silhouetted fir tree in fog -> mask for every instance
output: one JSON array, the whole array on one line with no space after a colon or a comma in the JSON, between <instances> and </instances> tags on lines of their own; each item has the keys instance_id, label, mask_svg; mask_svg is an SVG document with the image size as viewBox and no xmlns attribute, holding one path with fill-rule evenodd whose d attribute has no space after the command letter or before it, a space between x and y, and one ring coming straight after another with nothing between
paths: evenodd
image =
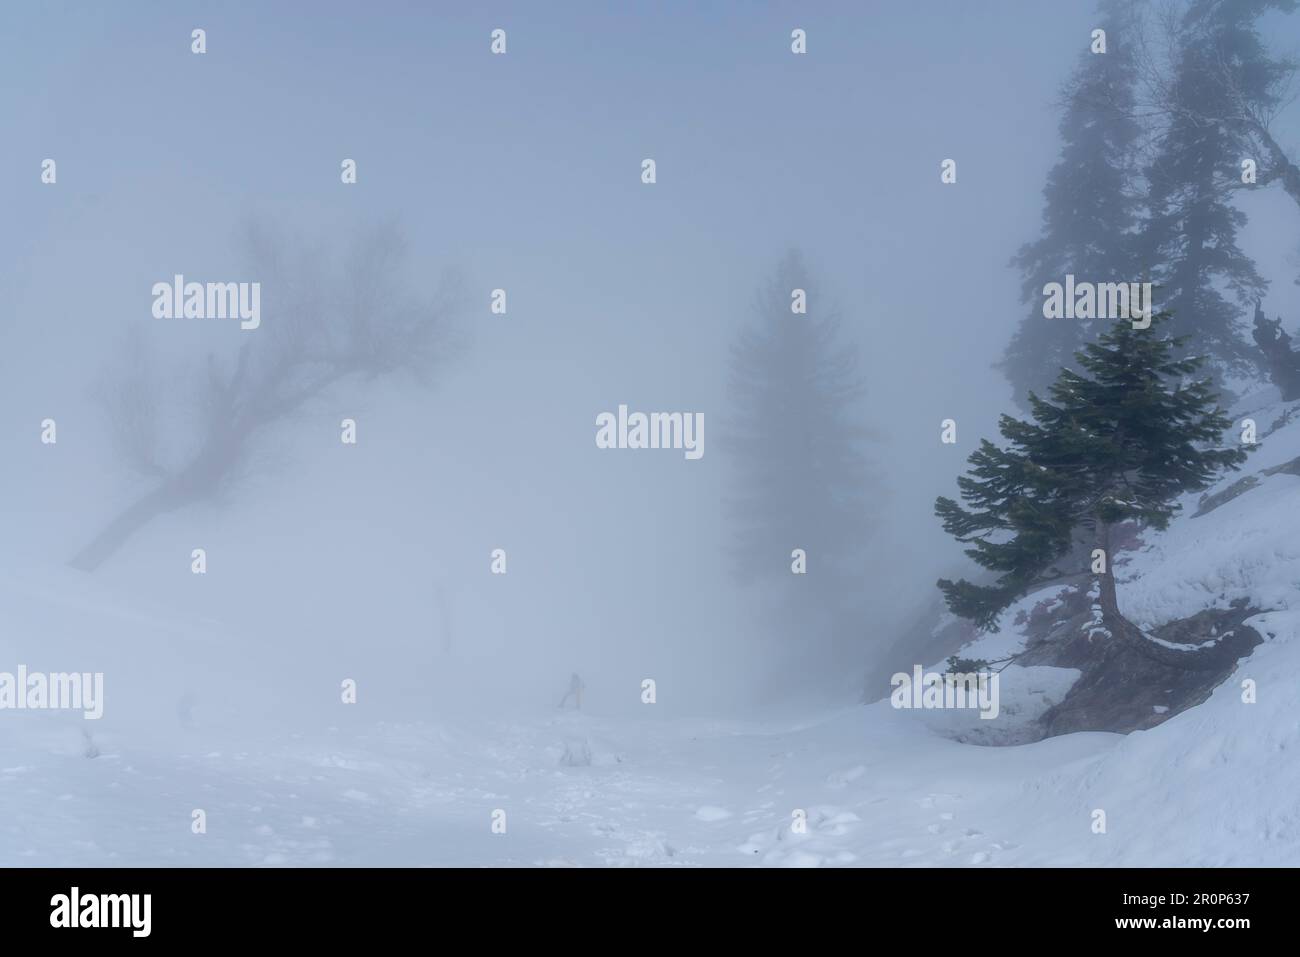
<instances>
[{"instance_id":1,"label":"silhouetted fir tree in fog","mask_svg":"<svg viewBox=\"0 0 1300 957\"><path fill-rule=\"evenodd\" d=\"M1247 307L1263 294L1268 284L1238 245L1238 234L1248 217L1231 203L1234 191L1242 185L1240 161L1253 153L1248 132L1241 124L1206 119L1230 115L1242 100L1263 111L1276 104L1278 63L1271 61L1254 25L1261 9L1273 5L1267 0L1238 0L1232 3L1196 2L1173 28L1176 45L1172 72L1159 97L1169 117L1145 174L1149 182L1148 217L1142 234L1140 256L1157 284L1157 307L1173 314L1171 332L1189 338L1191 350L1211 356L1207 368L1218 381L1258 373L1260 358L1243 336Z\"/></svg>"},{"instance_id":2,"label":"silhouetted fir tree in fog","mask_svg":"<svg viewBox=\"0 0 1300 957\"><path fill-rule=\"evenodd\" d=\"M856 347L842 336L840 320L810 278L799 252L789 252L754 298L751 320L742 328L730 351L729 415L720 441L729 457L730 473L724 502L732 533L731 569L741 584L757 585L781 612L780 626L810 630L816 621L831 626L838 641L850 641L864 623L845 620L846 610L861 598L865 586L862 561L873 526L871 515L879 510L874 477L863 448L872 435L863 424L863 385ZM795 548L807 554L807 572L798 576L792 572ZM806 291L807 314L794 312L794 290Z\"/></svg>"},{"instance_id":3,"label":"silhouetted fir tree in fog","mask_svg":"<svg viewBox=\"0 0 1300 957\"><path fill-rule=\"evenodd\" d=\"M970 547L965 551L977 564L998 574L992 585L942 579L937 583L953 613L990 629L1007 606L1034 587L1088 573L1092 566L1077 567L1076 538L1104 553L1103 570L1097 576L1096 599L1106 631L1123 639L1141 636L1118 612L1113 564L1111 528L1125 521L1163 530L1179 509L1178 496L1208 487L1223 470L1236 470L1245 459L1246 450L1219 445L1232 422L1219 407L1210 381L1193 379L1203 360L1177 357L1185 343L1164 333L1168 316L1156 315L1149 329L1135 331L1127 320L1116 323L1076 357L1081 372L1063 369L1044 400L1031 393L1032 422L1003 415L998 428L1007 444L1002 448L985 439L969 458L970 472L957 480L965 506L941 496L934 509L947 532Z\"/></svg>"},{"instance_id":4,"label":"silhouetted fir tree in fog","mask_svg":"<svg viewBox=\"0 0 1300 957\"><path fill-rule=\"evenodd\" d=\"M999 366L1013 385L1015 403L1027 409L1029 390L1044 391L1060 368L1072 366L1074 353L1109 323L1105 320L1054 320L1043 317L1043 285L1052 282L1064 283L1067 273L1087 282L1129 282L1141 279L1135 272L1133 240L1142 198L1134 153L1142 131L1132 116L1135 103L1136 58L1130 3L1108 0L1099 5L1097 26L1106 31L1106 53L1084 52L1062 95L1064 111L1058 128L1063 143L1060 158L1049 174L1045 188L1042 236L1022 247L1011 262L1022 274L1022 300L1029 309L1005 350Z\"/></svg>"}]
</instances>

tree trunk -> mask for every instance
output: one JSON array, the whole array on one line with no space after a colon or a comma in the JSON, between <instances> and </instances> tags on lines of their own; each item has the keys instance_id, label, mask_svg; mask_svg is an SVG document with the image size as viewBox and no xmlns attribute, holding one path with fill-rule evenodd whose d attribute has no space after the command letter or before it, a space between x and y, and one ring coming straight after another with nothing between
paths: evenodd
<instances>
[{"instance_id":1,"label":"tree trunk","mask_svg":"<svg viewBox=\"0 0 1300 957\"><path fill-rule=\"evenodd\" d=\"M1111 550L1111 530L1109 524L1097 518L1097 547L1103 549L1104 561L1104 572L1098 576L1099 588L1099 603L1101 608L1103 624L1110 632L1112 641L1127 643L1142 654L1172 664L1187 659L1187 653L1180 653L1159 646L1150 641L1139 628L1128 620L1118 608L1113 556Z\"/></svg>"},{"instance_id":2,"label":"tree trunk","mask_svg":"<svg viewBox=\"0 0 1300 957\"><path fill-rule=\"evenodd\" d=\"M1101 606L1104 624L1110 629L1113 635L1120 635L1124 630L1123 626L1128 624L1118 609L1116 587L1113 570L1113 558L1110 547L1110 525L1098 519L1097 547L1103 551L1103 571L1099 577L1100 594L1099 602Z\"/></svg>"},{"instance_id":3,"label":"tree trunk","mask_svg":"<svg viewBox=\"0 0 1300 957\"><path fill-rule=\"evenodd\" d=\"M1110 549L1110 526L1098 519L1097 547L1102 548L1105 554L1104 573L1098 576L1099 586L1099 599L1104 625L1110 632L1112 641L1123 642L1144 657L1180 669L1198 670L1215 667L1220 658L1232 656L1240 641L1224 641L1201 650L1182 650L1162 645L1153 640L1122 614L1118 608L1113 556Z\"/></svg>"},{"instance_id":4,"label":"tree trunk","mask_svg":"<svg viewBox=\"0 0 1300 957\"><path fill-rule=\"evenodd\" d=\"M69 565L83 571L94 571L123 545L138 531L156 517L175 508L178 504L168 483L155 489L127 508L101 530L99 534L71 559Z\"/></svg>"},{"instance_id":5,"label":"tree trunk","mask_svg":"<svg viewBox=\"0 0 1300 957\"><path fill-rule=\"evenodd\" d=\"M210 498L223 476L229 473L233 463L238 461L238 444L228 430L214 438L210 438L204 450L184 469L171 475L143 497L124 510L70 561L71 566L86 571L93 571L125 544L134 534L156 517L184 506Z\"/></svg>"}]
</instances>

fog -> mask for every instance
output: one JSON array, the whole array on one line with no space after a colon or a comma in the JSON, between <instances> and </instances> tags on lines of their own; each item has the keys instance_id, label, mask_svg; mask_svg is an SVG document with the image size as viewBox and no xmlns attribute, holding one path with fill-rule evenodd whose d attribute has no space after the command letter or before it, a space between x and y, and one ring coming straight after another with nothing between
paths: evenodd
<instances>
[{"instance_id":1,"label":"fog","mask_svg":"<svg viewBox=\"0 0 1300 957\"><path fill-rule=\"evenodd\" d=\"M1058 151L1056 98L1094 21L1091 4L953 3L435 5L26 5L1 12L0 291L0 556L11 574L60 568L54 589L71 601L106 600L222 636L208 651L140 658L176 695L219 674L251 675L247 712L293 722L334 712L340 680L354 678L370 715L415 720L449 709L487 714L554 706L575 671L586 684L586 709L610 715L639 709L642 679L655 679L661 715L733 715L858 701L874 664L936 600L935 578L967 566L932 514L935 495L952 493L967 454L1011 406L1011 389L993 365L1024 312L1010 256L1038 232L1044 179ZM859 615L831 651L799 633L764 635L752 592L734 582L726 562L728 352L760 289L791 248L808 264L810 313L835 308L862 361L861 423L877 435L864 449L882 484L869 505L878 524L857 579ZM407 240L400 290L421 304L438 298L444 273L458 277L441 358L424 387L402 374L347 377L260 433L247 475L219 499L177 508L150 521L91 573L66 563L150 485L113 451L98 383L144 349L159 359L162 412L183 414L210 354L230 363L245 342L264 349L290 296L246 245L250 224L319 264L322 285L338 276L356 240L389 223ZM1265 310L1295 323L1296 209L1273 194L1248 197L1243 244L1273 281ZM261 325L153 318L153 286L178 274L198 282L261 282ZM597 447L596 416L628 409L703 413L704 455ZM135 632L128 618L113 634L76 636L91 646L130 647ZM790 55L791 28L807 30L809 55ZM490 55L489 34L507 30L508 55ZM957 420L959 443L940 444L940 422ZM957 160L958 183L940 184L940 163ZM43 159L57 160L57 186L40 182ZM340 443L340 422L355 419L356 445ZM207 53L191 53L192 29L206 29ZM57 421L57 445L40 442L44 419ZM191 574L194 548L206 549L207 573ZM508 293L505 315L490 310L493 289ZM356 184L340 182L343 160L356 160ZM642 159L655 159L657 182L642 183ZM493 574L493 550L505 550L508 573ZM7 636L29 652L38 635Z\"/></svg>"}]
</instances>

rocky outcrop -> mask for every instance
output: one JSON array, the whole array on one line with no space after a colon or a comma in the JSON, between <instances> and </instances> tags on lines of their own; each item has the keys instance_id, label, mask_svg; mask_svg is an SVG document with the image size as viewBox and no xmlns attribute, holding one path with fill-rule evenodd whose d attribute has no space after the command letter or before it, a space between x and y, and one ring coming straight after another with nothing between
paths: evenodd
<instances>
[{"instance_id":1,"label":"rocky outcrop","mask_svg":"<svg viewBox=\"0 0 1300 957\"><path fill-rule=\"evenodd\" d=\"M1083 673L1063 700L1039 718L1044 737L1080 731L1106 731L1123 733L1150 728L1200 703L1235 670L1236 663L1263 640L1245 621L1260 611L1242 604L1228 609L1207 609L1185 619L1170 622L1147 634L1128 623L1129 633L1090 638L1093 619L1090 609L1081 610L1054 630L1055 637L1037 644L1016 662L1076 668Z\"/></svg>"}]
</instances>

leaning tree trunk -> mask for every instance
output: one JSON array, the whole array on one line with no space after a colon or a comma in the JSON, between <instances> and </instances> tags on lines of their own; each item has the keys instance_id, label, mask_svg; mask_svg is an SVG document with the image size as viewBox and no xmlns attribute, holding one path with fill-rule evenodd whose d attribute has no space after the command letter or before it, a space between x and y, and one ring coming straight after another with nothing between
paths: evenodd
<instances>
[{"instance_id":1,"label":"leaning tree trunk","mask_svg":"<svg viewBox=\"0 0 1300 957\"><path fill-rule=\"evenodd\" d=\"M178 503L169 483L155 489L124 510L70 560L70 566L85 571L93 571L125 544L133 535L155 518L177 507Z\"/></svg>"},{"instance_id":2,"label":"leaning tree trunk","mask_svg":"<svg viewBox=\"0 0 1300 957\"><path fill-rule=\"evenodd\" d=\"M212 435L203 449L183 470L170 474L150 492L123 511L71 560L70 564L79 570L93 571L125 544L134 534L158 516L209 498L240 457L240 433L229 427Z\"/></svg>"}]
</instances>

